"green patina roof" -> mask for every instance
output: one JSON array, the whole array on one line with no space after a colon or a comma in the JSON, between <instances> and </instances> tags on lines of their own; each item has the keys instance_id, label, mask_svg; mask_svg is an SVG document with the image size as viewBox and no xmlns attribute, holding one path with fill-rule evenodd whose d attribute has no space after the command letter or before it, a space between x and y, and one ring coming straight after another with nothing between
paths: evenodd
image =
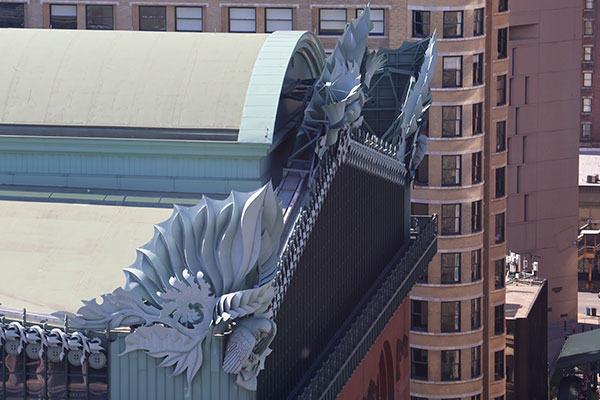
<instances>
[{"instance_id":1,"label":"green patina roof","mask_svg":"<svg viewBox=\"0 0 600 400\"><path fill-rule=\"evenodd\" d=\"M270 143L281 89L286 69L293 52L309 42L313 52L323 51L313 34L305 32L278 32L271 34L183 33L108 31L80 31L4 29L0 31L0 125L135 128L188 129L211 132L240 131L238 142Z\"/></svg>"},{"instance_id":2,"label":"green patina roof","mask_svg":"<svg viewBox=\"0 0 600 400\"><path fill-rule=\"evenodd\" d=\"M557 361L557 368L565 368L590 362L600 360L600 329L590 331L572 335L568 337L565 343Z\"/></svg>"}]
</instances>

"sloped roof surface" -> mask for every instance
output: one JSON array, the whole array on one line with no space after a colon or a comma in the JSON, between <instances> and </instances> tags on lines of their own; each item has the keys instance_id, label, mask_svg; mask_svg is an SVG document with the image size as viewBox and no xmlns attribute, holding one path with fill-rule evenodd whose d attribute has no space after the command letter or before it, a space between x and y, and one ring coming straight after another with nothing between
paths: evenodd
<instances>
[{"instance_id":1,"label":"sloped roof surface","mask_svg":"<svg viewBox=\"0 0 600 400\"><path fill-rule=\"evenodd\" d=\"M239 129L248 85L257 58L269 34L181 33L106 31L81 31L2 29L0 33L0 124L77 126L144 127L187 129Z\"/></svg>"}]
</instances>

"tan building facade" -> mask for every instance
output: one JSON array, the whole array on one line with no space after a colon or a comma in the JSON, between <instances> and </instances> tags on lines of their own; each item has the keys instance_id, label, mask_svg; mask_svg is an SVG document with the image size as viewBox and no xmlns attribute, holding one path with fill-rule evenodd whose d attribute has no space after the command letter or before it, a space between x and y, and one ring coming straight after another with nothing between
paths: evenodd
<instances>
[{"instance_id":1,"label":"tan building facade","mask_svg":"<svg viewBox=\"0 0 600 400\"><path fill-rule=\"evenodd\" d=\"M507 124L508 74L507 30L509 21L508 3L501 1L430 1L409 1L413 29L418 21L430 18L432 30L437 29L439 35L437 73L433 83L434 103L430 111L428 167L419 177L420 183L412 193L414 213L439 213L441 222L438 254L430 265L427 279L412 290L413 322L411 334L413 357L428 356L429 374L426 380L413 378L411 392L415 399L428 398L457 398L463 400L502 399L505 393L505 332L494 328L495 318L504 318L504 279L506 194L506 144L498 142L496 132ZM414 310L428 309L428 321L419 321ZM452 366L457 357L460 365L459 372Z\"/></svg>"},{"instance_id":2,"label":"tan building facade","mask_svg":"<svg viewBox=\"0 0 600 400\"><path fill-rule=\"evenodd\" d=\"M432 87L434 102L429 112L429 146L428 155L419 171L412 197L414 214L437 213L440 217L439 253L430 265L428 275L411 293L411 328L410 341L411 375L410 396L414 400L448 398L464 400L501 399L505 392L505 331L495 329L497 318L504 318L504 275L506 203L506 136L508 109L508 81L509 55L507 43L509 19L507 0L396 0L371 2L373 29L369 42L370 47L398 48L404 40L418 39L438 31L438 58ZM56 28L228 32L268 32L281 29L309 30L318 34L327 50L332 50L346 23L356 16L366 4L356 1L246 2L238 0L219 2L211 0L205 2L144 0L140 1L70 0L58 1L32 0L28 3L0 0L0 25L9 23L31 28Z\"/></svg>"},{"instance_id":3,"label":"tan building facade","mask_svg":"<svg viewBox=\"0 0 600 400\"><path fill-rule=\"evenodd\" d=\"M521 255L530 262L540 261L539 276L548 280L548 325L577 320L577 251L576 240L578 232L578 190L577 186L581 98L582 11L585 1L533 0L525 2L513 2L510 16L511 88L509 125L507 129L508 151L508 216L507 227L509 249Z\"/></svg>"}]
</instances>

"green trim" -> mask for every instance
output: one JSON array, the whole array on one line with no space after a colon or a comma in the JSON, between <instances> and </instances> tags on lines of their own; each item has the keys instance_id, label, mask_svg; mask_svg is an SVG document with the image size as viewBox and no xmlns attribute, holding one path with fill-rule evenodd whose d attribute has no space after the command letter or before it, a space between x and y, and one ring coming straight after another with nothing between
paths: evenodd
<instances>
[{"instance_id":1,"label":"green trim","mask_svg":"<svg viewBox=\"0 0 600 400\"><path fill-rule=\"evenodd\" d=\"M246 96L238 138L238 142L249 143L272 143L281 91L289 63L295 53L301 50L308 51L320 65L314 66L320 72L325 57L325 53L319 40L312 32L302 31L276 31L267 38L257 58L250 80Z\"/></svg>"}]
</instances>

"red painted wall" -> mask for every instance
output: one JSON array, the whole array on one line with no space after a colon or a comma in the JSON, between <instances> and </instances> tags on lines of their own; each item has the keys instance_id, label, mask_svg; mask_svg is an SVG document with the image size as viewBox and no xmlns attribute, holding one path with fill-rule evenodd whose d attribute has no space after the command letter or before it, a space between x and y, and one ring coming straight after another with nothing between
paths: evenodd
<instances>
[{"instance_id":1,"label":"red painted wall","mask_svg":"<svg viewBox=\"0 0 600 400\"><path fill-rule=\"evenodd\" d=\"M376 400L380 399L393 400L408 400L410 391L409 339L410 313L410 301L407 297L392 317L390 321L346 384L336 399L341 400Z\"/></svg>"}]
</instances>

